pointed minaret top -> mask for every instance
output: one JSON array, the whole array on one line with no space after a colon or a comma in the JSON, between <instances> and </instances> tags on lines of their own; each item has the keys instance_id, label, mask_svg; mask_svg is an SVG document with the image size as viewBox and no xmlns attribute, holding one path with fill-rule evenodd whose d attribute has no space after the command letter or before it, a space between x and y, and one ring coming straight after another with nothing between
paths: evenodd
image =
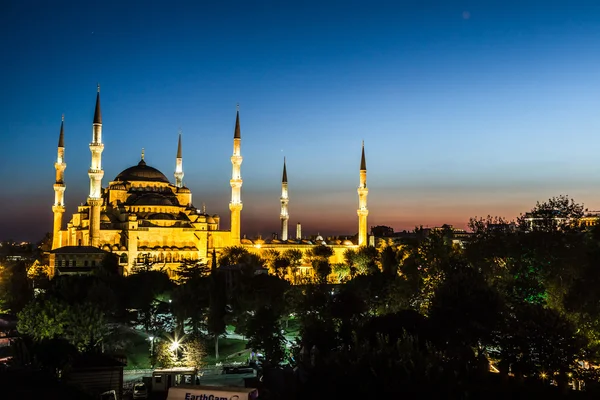
<instances>
[{"instance_id":1,"label":"pointed minaret top","mask_svg":"<svg viewBox=\"0 0 600 400\"><path fill-rule=\"evenodd\" d=\"M97 90L97 96L95 110L94 118L93 123L96 124L102 124L102 120L100 104L100 86L98 83Z\"/></svg>"},{"instance_id":2,"label":"pointed minaret top","mask_svg":"<svg viewBox=\"0 0 600 400\"><path fill-rule=\"evenodd\" d=\"M360 170L362 170L366 171L366 163L364 149L364 140L362 143L362 150L361 161Z\"/></svg>"},{"instance_id":3,"label":"pointed minaret top","mask_svg":"<svg viewBox=\"0 0 600 400\"><path fill-rule=\"evenodd\" d=\"M58 145L58 147L63 147L64 149L64 113L62 116L62 119L60 131Z\"/></svg>"},{"instance_id":4,"label":"pointed minaret top","mask_svg":"<svg viewBox=\"0 0 600 400\"><path fill-rule=\"evenodd\" d=\"M182 158L182 148L181 139L182 133L181 129L179 129L179 133L178 144L177 154L176 158Z\"/></svg>"},{"instance_id":5,"label":"pointed minaret top","mask_svg":"<svg viewBox=\"0 0 600 400\"><path fill-rule=\"evenodd\" d=\"M141 153L141 161L144 161L145 163L145 152L144 148L142 148Z\"/></svg>"},{"instance_id":6,"label":"pointed minaret top","mask_svg":"<svg viewBox=\"0 0 600 400\"><path fill-rule=\"evenodd\" d=\"M236 121L234 135L234 139L241 139L240 129L239 114L239 104L237 104Z\"/></svg>"},{"instance_id":7,"label":"pointed minaret top","mask_svg":"<svg viewBox=\"0 0 600 400\"><path fill-rule=\"evenodd\" d=\"M283 170L282 183L286 183L288 182L287 177L286 164L286 160L284 156L284 163Z\"/></svg>"}]
</instances>

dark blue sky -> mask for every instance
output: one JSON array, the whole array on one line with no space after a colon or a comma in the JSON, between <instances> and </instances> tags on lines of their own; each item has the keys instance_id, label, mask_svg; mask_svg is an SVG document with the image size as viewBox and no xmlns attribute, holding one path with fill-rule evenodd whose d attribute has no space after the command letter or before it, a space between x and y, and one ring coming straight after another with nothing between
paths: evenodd
<instances>
[{"instance_id":1,"label":"dark blue sky","mask_svg":"<svg viewBox=\"0 0 600 400\"><path fill-rule=\"evenodd\" d=\"M228 229L232 141L236 102L240 104L242 130L243 234L277 232L282 158L287 156L290 191L290 223L302 222L305 233L356 233L357 184L361 140L365 140L368 170L370 225L384 224L399 229L446 223L464 226L470 216L493 214L511 218L553 195L568 194L591 209L600 208L600 183L598 162L600 118L600 5L595 1L273 1L172 2L153 1L53 2L8 0L0 12L0 88L1 171L5 189L0 194L0 238L36 239L51 229L54 167L61 114L65 114L67 216L88 194L89 149L96 83L102 84L105 186L123 169L138 162L141 148L145 148L147 162L173 179L178 128L183 130L185 183L192 189L196 207L206 202L207 212L222 214L222 227Z\"/></svg>"}]
</instances>

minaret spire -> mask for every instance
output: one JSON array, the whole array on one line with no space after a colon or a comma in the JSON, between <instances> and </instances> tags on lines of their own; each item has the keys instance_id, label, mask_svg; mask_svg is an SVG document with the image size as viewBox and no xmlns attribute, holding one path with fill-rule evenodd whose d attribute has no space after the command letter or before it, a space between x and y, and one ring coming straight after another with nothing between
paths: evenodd
<instances>
[{"instance_id":1,"label":"minaret spire","mask_svg":"<svg viewBox=\"0 0 600 400\"><path fill-rule=\"evenodd\" d=\"M63 113L61 124L57 149L57 158L55 163L56 177L54 186L55 198L54 204L52 208L54 219L53 229L52 250L62 246L62 237L61 232L63 215L65 211L64 198L64 194L66 187L64 180L64 171L66 168L66 164L64 161L65 150L64 143L64 115Z\"/></svg>"},{"instance_id":2,"label":"minaret spire","mask_svg":"<svg viewBox=\"0 0 600 400\"><path fill-rule=\"evenodd\" d=\"M101 160L104 147L102 140L102 119L100 105L100 86L98 83L96 102L93 123L93 136L92 141L89 146L92 155L90 168L87 173L90 179L90 192L88 198L88 204L90 208L89 215L89 244L95 247L99 247L100 222L100 215L102 203L102 180L104 173Z\"/></svg>"},{"instance_id":3,"label":"minaret spire","mask_svg":"<svg viewBox=\"0 0 600 400\"><path fill-rule=\"evenodd\" d=\"M239 104L237 104L236 109L237 109L236 116L236 120L234 132L234 139L241 139L240 127L239 116Z\"/></svg>"},{"instance_id":4,"label":"minaret spire","mask_svg":"<svg viewBox=\"0 0 600 400\"><path fill-rule=\"evenodd\" d=\"M231 189L231 199L229 207L231 212L231 240L233 245L237 245L240 243L241 219L241 211L243 207L241 199L241 189L242 185L241 170L241 166L243 159L241 155L241 138L239 116L239 103L237 106L236 119L233 142L233 155L231 156L232 170L232 177L230 181Z\"/></svg>"},{"instance_id":5,"label":"minaret spire","mask_svg":"<svg viewBox=\"0 0 600 400\"><path fill-rule=\"evenodd\" d=\"M361 162L360 169L362 172L362 170L366 171L366 163L364 149L364 139L362 142L362 147Z\"/></svg>"},{"instance_id":6,"label":"minaret spire","mask_svg":"<svg viewBox=\"0 0 600 400\"><path fill-rule=\"evenodd\" d=\"M182 142L181 140L182 136L182 132L180 127L178 137L178 145L176 159L176 166L174 175L176 182L176 187L183 187L183 179L184 175L182 163Z\"/></svg>"},{"instance_id":7,"label":"minaret spire","mask_svg":"<svg viewBox=\"0 0 600 400\"><path fill-rule=\"evenodd\" d=\"M102 119L100 103L100 85L98 82L97 87L97 94L95 110L93 123L96 124L102 124Z\"/></svg>"},{"instance_id":8,"label":"minaret spire","mask_svg":"<svg viewBox=\"0 0 600 400\"><path fill-rule=\"evenodd\" d=\"M288 222L289 218L288 205L289 201L288 190L288 186L286 166L286 160L284 156L283 172L282 179L282 192L280 200L281 204L280 221L281 219L281 241L288 241Z\"/></svg>"},{"instance_id":9,"label":"minaret spire","mask_svg":"<svg viewBox=\"0 0 600 400\"><path fill-rule=\"evenodd\" d=\"M58 147L60 147L64 148L64 114L62 114L61 123L60 133L59 136Z\"/></svg>"},{"instance_id":10,"label":"minaret spire","mask_svg":"<svg viewBox=\"0 0 600 400\"><path fill-rule=\"evenodd\" d=\"M368 189L366 185L367 172L366 167L366 162L364 148L364 140L362 144L362 149L360 169L360 183L358 189L357 188L359 199L359 207L357 211L359 219L358 244L360 246L364 246L368 245L367 240L367 220L368 212L367 203Z\"/></svg>"}]
</instances>

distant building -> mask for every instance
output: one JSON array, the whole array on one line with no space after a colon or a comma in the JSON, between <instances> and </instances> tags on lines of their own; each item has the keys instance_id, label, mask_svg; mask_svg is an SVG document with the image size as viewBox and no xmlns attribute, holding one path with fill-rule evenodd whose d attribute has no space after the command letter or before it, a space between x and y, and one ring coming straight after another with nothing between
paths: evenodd
<instances>
[{"instance_id":1,"label":"distant building","mask_svg":"<svg viewBox=\"0 0 600 400\"><path fill-rule=\"evenodd\" d=\"M91 274L95 268L100 266L109 252L92 246L63 246L50 252L50 258L51 275Z\"/></svg>"},{"instance_id":2,"label":"distant building","mask_svg":"<svg viewBox=\"0 0 600 400\"><path fill-rule=\"evenodd\" d=\"M371 235L380 238L386 237L390 237L394 235L394 229L388 226L383 226L379 225L381 226L372 226L371 229Z\"/></svg>"},{"instance_id":3,"label":"distant building","mask_svg":"<svg viewBox=\"0 0 600 400\"><path fill-rule=\"evenodd\" d=\"M586 209L582 217L575 219L561 215L559 210L539 210L534 213L529 212L524 215L524 219L528 224L530 230L543 225L541 224L547 224L551 223L556 225L558 227L564 224L571 224L586 227L590 227L596 225L600 219L600 211L590 211Z\"/></svg>"},{"instance_id":4,"label":"distant building","mask_svg":"<svg viewBox=\"0 0 600 400\"><path fill-rule=\"evenodd\" d=\"M385 226L372 227L372 234L376 241L379 239L391 240L397 244L402 244L407 242L426 238L433 232L444 232L452 242L458 245L463 246L471 239L472 233L460 228L456 228L451 225L445 224L439 227L434 227L418 228L413 231L408 231L394 232L392 228Z\"/></svg>"}]
</instances>

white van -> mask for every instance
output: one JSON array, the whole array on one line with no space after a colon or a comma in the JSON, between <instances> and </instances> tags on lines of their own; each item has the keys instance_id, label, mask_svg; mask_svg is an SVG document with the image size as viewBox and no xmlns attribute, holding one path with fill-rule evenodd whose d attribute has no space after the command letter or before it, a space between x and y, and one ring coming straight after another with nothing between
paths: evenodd
<instances>
[{"instance_id":1,"label":"white van","mask_svg":"<svg viewBox=\"0 0 600 400\"><path fill-rule=\"evenodd\" d=\"M257 389L250 388L228 387L204 386L197 386L188 385L169 388L167 400L254 400L258 397L258 393Z\"/></svg>"}]
</instances>

